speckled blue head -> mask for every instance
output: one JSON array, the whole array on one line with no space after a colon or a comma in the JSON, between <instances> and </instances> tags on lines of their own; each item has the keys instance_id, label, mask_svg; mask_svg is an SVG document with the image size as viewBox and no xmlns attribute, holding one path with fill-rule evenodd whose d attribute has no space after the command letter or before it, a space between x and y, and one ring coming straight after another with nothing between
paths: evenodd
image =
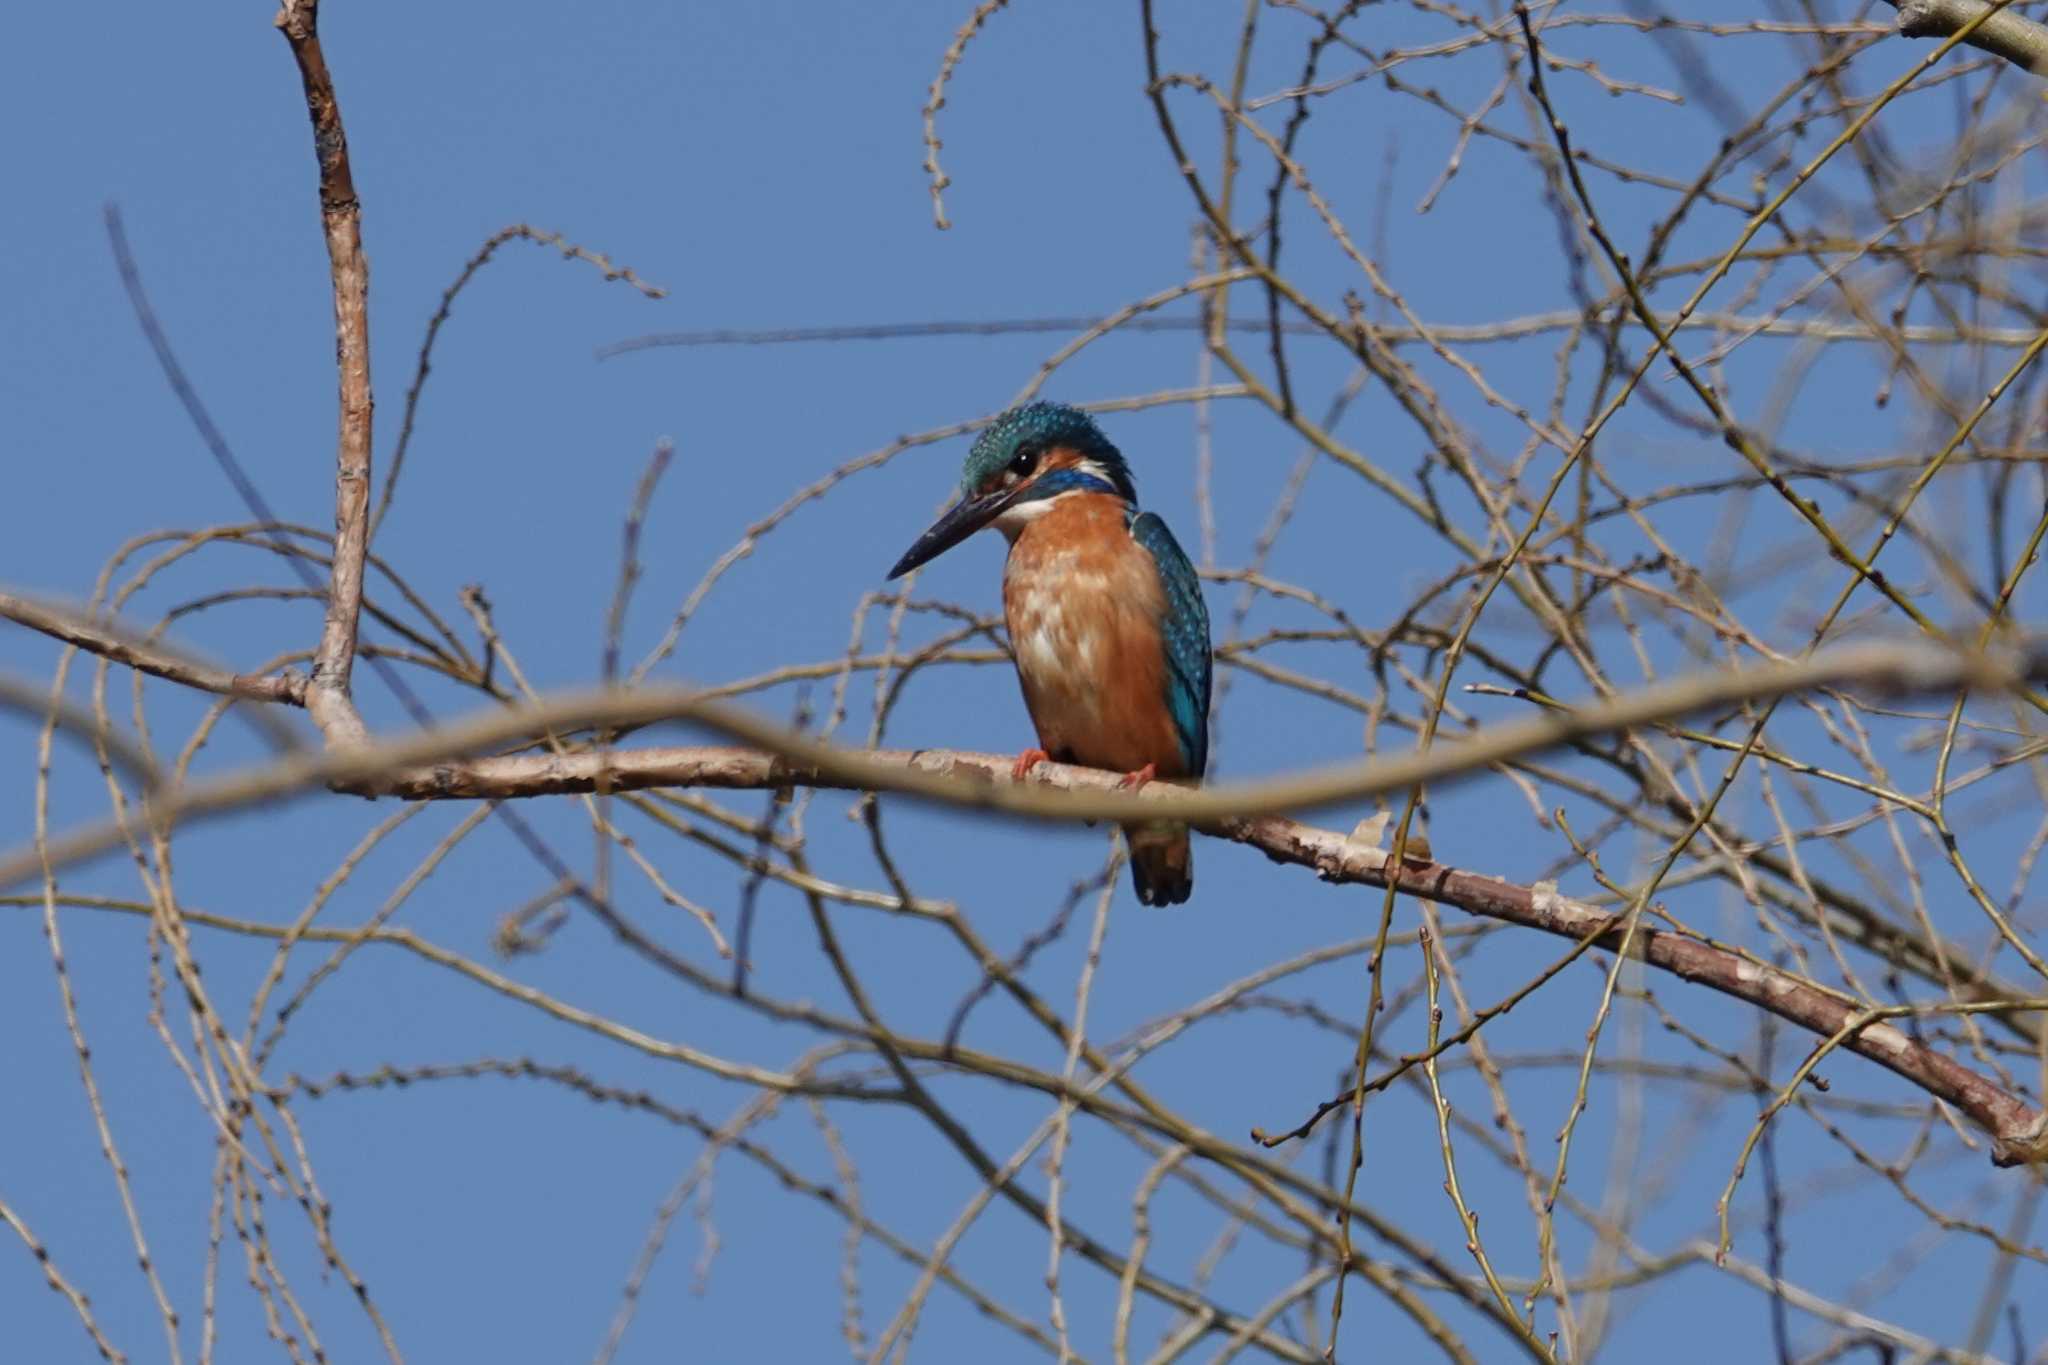
<instances>
[{"instance_id":1,"label":"speckled blue head","mask_svg":"<svg viewBox=\"0 0 2048 1365\"><path fill-rule=\"evenodd\" d=\"M970 496L983 489L991 479L1014 464L1020 455L1042 455L1054 449L1071 449L1098 465L1126 501L1136 501L1134 482L1125 459L1088 414L1077 407L1042 400L1011 409L994 420L975 441L964 463L961 486Z\"/></svg>"},{"instance_id":2,"label":"speckled blue head","mask_svg":"<svg viewBox=\"0 0 2048 1365\"><path fill-rule=\"evenodd\" d=\"M1049 402L1035 402L1014 408L995 419L975 441L962 468L962 496L897 562L888 575L893 579L924 563L991 523L1002 526L1044 511L1052 500L1072 493L1121 497L1130 516L1135 514L1136 490L1126 461L1090 417L1078 408Z\"/></svg>"}]
</instances>

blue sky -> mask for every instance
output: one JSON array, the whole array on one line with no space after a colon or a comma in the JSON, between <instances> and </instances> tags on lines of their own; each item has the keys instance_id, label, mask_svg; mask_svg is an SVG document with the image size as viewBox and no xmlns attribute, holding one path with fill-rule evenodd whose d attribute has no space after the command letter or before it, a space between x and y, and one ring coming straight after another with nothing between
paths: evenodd
<instances>
[{"instance_id":1,"label":"blue sky","mask_svg":"<svg viewBox=\"0 0 2048 1365\"><path fill-rule=\"evenodd\" d=\"M330 4L324 27L365 207L380 461L388 457L424 324L461 265L491 231L523 221L605 254L669 291L659 303L547 249L513 241L462 296L442 336L395 509L375 545L468 640L458 590L482 584L506 640L541 689L595 679L625 504L657 440L678 452L652 508L626 656L644 655L707 566L792 490L895 438L999 410L1064 338L1035 336L596 354L651 331L1099 315L1185 279L1193 209L1145 103L1137 18L1128 6L1040 0L999 13L961 62L941 121L952 231L933 229L918 109L966 6ZM263 5L35 7L0 53L10 193L0 199L0 406L9 494L0 509L0 586L77 601L128 537L246 518L155 367L119 288L101 217L118 203L155 306L217 422L281 519L331 524L335 385L328 286L298 77ZM601 1342L654 1209L704 1148L697 1134L524 1081L479 1078L298 1102L339 1238L412 1360L582 1358ZM1469 323L1567 305L1554 221L1525 160L1481 139L1430 215L1413 211L1449 152L1456 122L1367 85L1322 103L1305 144L1324 190L1426 318ZM0 906L0 1186L133 1360L160 1359L165 1343L88 1116L37 916ZM657 677L711 683L845 652L852 612L949 492L965 442L916 448L799 512L730 572ZM700 1293L691 1281L704 1233L682 1216L618 1359L823 1359L839 1353L839 1220L728 1155L709 1196L719 1246ZM725 1121L745 1094L541 1018L400 952L368 948L295 1018L272 1075L531 1057ZM63 926L83 1024L165 1284L196 1344L212 1132L148 1020L148 943L134 920L77 912ZM1369 933L1379 895L1327 887L1241 848L1201 841L1194 903L1152 914L1118 891L1090 1036L1116 1038L1270 960ZM892 803L887 820L919 894L955 900L1007 952L1104 856L1100 831L978 824ZM1206 1023L1140 1074L1213 1132L1292 1125L1333 1084L1348 1044L1275 1015ZM283 923L385 810L326 795L182 835L178 892L192 907ZM1271 572L1320 587L1370 629L1458 560L1384 497L1321 463ZM770 1066L790 1066L811 1036L731 1010L645 968L582 916L507 973L650 1033ZM897 1110L835 1109L875 1214L927 1246L975 1189L967 1169ZM488 964L493 925L548 880L495 820L461 845L395 921ZM936 1035L976 975L932 927L842 908L837 927L896 1028ZM1682 1323L1685 1359L1755 1359L1770 1339L1764 1298L1701 1265L1630 1301L1610 1358L1634 1359ZM1357 754L1358 716L1240 678L1221 718L1220 771L1239 777ZM1463 1265L1428 1108L1409 1094L1373 1112L1363 1197ZM1869 1179L1814 1195L1788 1277L1839 1295L1921 1227L1913 1211ZM1685 1131L1698 1154L1639 1233L1653 1247L1703 1232L1753 1110L1744 1096L1697 1116L1651 1086L1649 1138L1616 1180L1657 1172L1657 1134ZM1217 562L1243 564L1301 443L1248 402L1215 404ZM1031 739L1007 669L962 668L911 683L888 742L1013 752ZM1503 783L1446 794L1431 811L1445 860L1532 879L1566 848ZM1894 449L1915 417L1871 404L1878 368L1830 352L1782 436L1835 458ZM1198 554L1193 414L1177 405L1105 418L1154 507ZM1096 402L1198 383L1192 336L1112 336L1053 382L1051 396ZM1704 114L1552 77L1606 154L1639 163L1713 135ZM248 601L179 621L177 638L244 669L317 637L316 604ZM763 891L754 953L762 989L847 1012L796 896ZM1079 1222L1121 1249L1146 1155L1101 1125L1080 1125L1069 1164ZM371 1359L376 1341L286 1200L266 1206L280 1254L337 1360ZM1000 1206L962 1243L959 1263L1014 1310L1044 1321L1044 1234ZM1736 472L1726 450L1630 410L1603 445L1630 488ZM87 1359L74 1314L11 1249L0 1253L0 1314L21 1360ZM1960 1334L1990 1258L1969 1242L1869 1308L1930 1334ZM267 551L224 546L172 569L129 608L138 621L225 586L291 583ZM365 864L321 922L361 923L466 811L430 809ZM1502 1021L1502 1048L1575 1051L1600 978L1583 967ZM954 1080L940 1090L1000 1157L1045 1116L1037 1096ZM1008 1358L1018 1343L942 1290L927 1309L915 1356ZM1512 1274L1534 1268L1520 1185L1476 1158L1461 1173ZM1240 6L1169 4L1168 64L1225 72ZM1385 395L1369 390L1343 428L1359 451L1406 479L1426 446ZM821 796L806 814L821 875L880 886L845 799ZM0 828L10 849L31 829L35 727L0 714ZM988 536L942 558L920 580L928 596L994 610L1001 554ZM2018 1185L1971 1158L1936 1162L1930 1189L2002 1228ZM232 1236L223 1250L220 1360L271 1351ZM216 934L200 939L207 981L238 1019L270 950ZM1576 1140L1573 1189L1596 1200L1609 1180L1620 1089L1599 1092ZM1561 948L1503 932L1472 960L1474 997L1496 999ZM1218 1223L1185 1201L1158 1211L1153 1264L1187 1280ZM660 845L667 870L731 930L742 889L729 863ZM987 1001L966 1039L1056 1070L1059 1050L1010 1004ZM1542 1167L1570 1095L1567 1069L1534 1067L1513 1082ZM1070 1259L1067 1309L1089 1358L1105 1358L1114 1283ZM1237 1308L1255 1307L1300 1270L1269 1247L1230 1258L1213 1284ZM1289 219L1295 266L1328 303L1361 284L1304 213ZM1405 1360L1422 1340L1381 1298L1354 1290L1345 1340ZM1803 628L1770 597L1832 592L1836 577L1804 559L1746 599L1792 648ZM1538 409L1549 400L1550 342L1487 353L1489 376ZM798 1104L760 1137L813 1180L831 1179L830 1153ZM1309 26L1271 11L1250 88L1289 85ZM1518 428L1443 369L1430 372L1460 421L1511 456ZM861 1259L868 1332L885 1324L913 1277L872 1244ZM1732 1046L1749 1036L1741 1014L1669 980L1658 1001ZM52 817L62 827L105 812L101 779L75 757L60 768ZM1765 411L1784 352L1752 348L1725 372L1745 416ZM1600 33L1571 41L1636 80L1677 81L1655 49ZM1068 1010L1086 934L1078 927L1033 966L1034 987ZM1304 977L1306 993L1354 1019L1365 987L1355 956ZM1349 373L1343 357L1299 344L1296 379L1316 410ZM1748 99L1797 69L1756 38L1729 75ZM1716 889L1673 901L1715 932L1753 933L1740 901ZM639 885L629 911L707 962L701 934ZM1445 97L1469 107L1500 77L1491 57L1438 70ZM589 825L565 802L530 815L556 845L587 860ZM133 896L135 871L115 858L65 876L66 890ZM46 678L56 649L0 631L0 670ZM262 756L249 731L225 726L198 762L208 772ZM1719 251L1740 220L1720 211L1680 235L1674 257ZM1727 508L1704 503L1661 523L1688 548L1706 544ZM1752 503L1737 558L1787 539L1781 512ZM1843 1164L1804 1121L1786 1181ZM1598 179L1625 237L1661 202ZM1626 1007L1607 1046L1658 1048L1656 1016ZM176 744L199 710L167 694L150 711L159 742ZM1422 15L1390 9L1374 42L1444 34ZM359 672L371 725L402 729L400 706ZM1175 105L1206 155L1215 115L1187 94ZM1900 45L1865 57L1870 88L1920 53ZM1282 656L1365 690L1357 660ZM1892 1101L1906 1092L1847 1059L1833 1070ZM874 699L858 681L843 739L863 737ZM1310 614L1263 606L1254 627L1315 625ZM1466 1323L1483 1359L1505 1358L1506 1338ZM1146 1304L1134 1340L1156 1341L1168 1318ZM1422 1020L1409 1011L1388 1046L1418 1047ZM1534 639L1503 594L1502 639ZM444 716L475 701L427 688ZM1219 629L1235 590L1210 588Z\"/></svg>"}]
</instances>

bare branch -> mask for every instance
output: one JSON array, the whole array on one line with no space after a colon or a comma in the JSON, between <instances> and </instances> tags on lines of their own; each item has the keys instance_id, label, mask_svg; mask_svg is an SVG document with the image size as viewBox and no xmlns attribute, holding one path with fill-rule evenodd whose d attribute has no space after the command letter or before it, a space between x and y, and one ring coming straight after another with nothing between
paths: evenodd
<instances>
[{"instance_id":1,"label":"bare branch","mask_svg":"<svg viewBox=\"0 0 2048 1365\"><path fill-rule=\"evenodd\" d=\"M290 671L269 675L236 674L199 662L103 618L93 618L18 595L0 591L0 618L7 619L141 672L205 692L249 700L304 706L307 682L303 675Z\"/></svg>"},{"instance_id":2,"label":"bare branch","mask_svg":"<svg viewBox=\"0 0 2048 1365\"><path fill-rule=\"evenodd\" d=\"M1483 730L1471 738L1391 760L1364 760L1296 775L1190 789L1160 780L1132 792L1098 770L1043 763L1022 783L1002 781L983 755L960 761L944 751L861 751L817 740L689 689L662 687L570 694L531 707L503 709L404 738L299 757L169 792L153 809L157 820L192 820L326 785L343 792L421 799L526 797L567 792L686 785L771 787L818 784L905 795L1055 821L1170 819L1209 823L1319 807L1452 780L1549 748L1738 701L1777 698L1816 688L1858 685L1887 696L1966 689L2000 692L2048 675L2048 650L2022 662L2008 653L1961 654L1911 643L1837 647L1794 662L1697 675L1586 707L1551 711ZM765 748L765 753L684 749L511 756L450 762L480 749L588 728L632 728L684 720ZM105 852L127 837L119 821L51 841L46 855L52 868ZM43 861L33 849L0 859L0 888L31 874Z\"/></svg>"},{"instance_id":3,"label":"bare branch","mask_svg":"<svg viewBox=\"0 0 2048 1365\"><path fill-rule=\"evenodd\" d=\"M319 0L286 0L274 21L289 44L302 79L318 164L321 217L331 266L339 389L339 428L336 462L336 532L326 615L306 704L330 744L361 744L368 736L352 699L351 684L368 543L373 411L368 324L368 265L362 243L360 213L340 108L317 32Z\"/></svg>"},{"instance_id":4,"label":"bare branch","mask_svg":"<svg viewBox=\"0 0 2048 1365\"><path fill-rule=\"evenodd\" d=\"M1965 40L1968 44L1999 57L2037 77L2048 78L2048 28L2012 10L2002 10L1986 19ZM1886 0L1896 8L1898 33L1905 38L1945 38L1964 28L1988 9L1998 8L1978 0Z\"/></svg>"}]
</instances>

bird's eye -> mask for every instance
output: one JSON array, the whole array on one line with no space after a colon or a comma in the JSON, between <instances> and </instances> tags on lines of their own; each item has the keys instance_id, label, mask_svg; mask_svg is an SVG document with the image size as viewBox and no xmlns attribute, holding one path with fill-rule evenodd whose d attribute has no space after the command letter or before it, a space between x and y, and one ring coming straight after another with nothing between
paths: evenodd
<instances>
[{"instance_id":1,"label":"bird's eye","mask_svg":"<svg viewBox=\"0 0 2048 1365\"><path fill-rule=\"evenodd\" d=\"M1038 461L1038 451L1027 448L1018 451L1013 457L1008 466L1010 472L1019 477L1028 477L1034 470Z\"/></svg>"}]
</instances>

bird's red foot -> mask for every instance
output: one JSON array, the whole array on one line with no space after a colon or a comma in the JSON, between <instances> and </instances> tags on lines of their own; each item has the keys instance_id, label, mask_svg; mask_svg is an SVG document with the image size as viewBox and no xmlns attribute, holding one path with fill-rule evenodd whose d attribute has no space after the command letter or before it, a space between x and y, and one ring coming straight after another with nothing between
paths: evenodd
<instances>
[{"instance_id":1,"label":"bird's red foot","mask_svg":"<svg viewBox=\"0 0 2048 1365\"><path fill-rule=\"evenodd\" d=\"M1033 768L1049 760L1050 756L1044 749L1032 748L1022 752L1015 761L1012 772L1013 780L1021 782Z\"/></svg>"},{"instance_id":2,"label":"bird's red foot","mask_svg":"<svg viewBox=\"0 0 2048 1365\"><path fill-rule=\"evenodd\" d=\"M1120 778L1117 784L1119 788L1136 789L1157 778L1156 763L1148 763L1141 769L1126 774Z\"/></svg>"}]
</instances>

